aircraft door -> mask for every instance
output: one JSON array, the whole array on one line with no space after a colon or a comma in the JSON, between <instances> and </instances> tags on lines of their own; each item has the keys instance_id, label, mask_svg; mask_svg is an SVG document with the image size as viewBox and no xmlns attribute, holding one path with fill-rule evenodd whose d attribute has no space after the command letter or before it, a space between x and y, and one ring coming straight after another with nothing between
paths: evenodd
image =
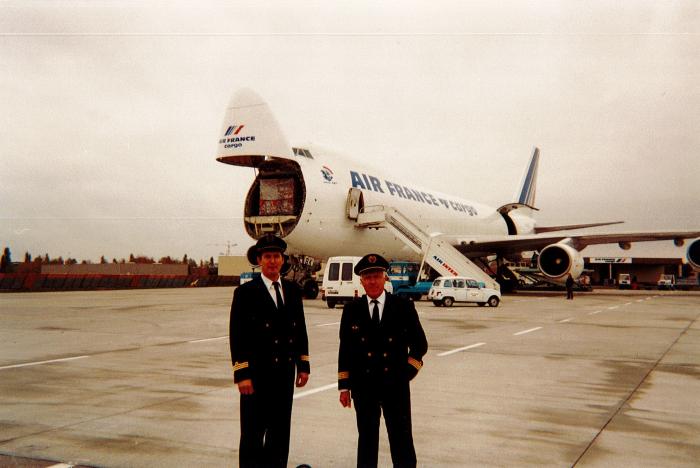
<instances>
[{"instance_id":1,"label":"aircraft door","mask_svg":"<svg viewBox=\"0 0 700 468\"><path fill-rule=\"evenodd\" d=\"M357 220L359 213L361 213L364 207L364 202L362 192L359 188L354 187L349 189L346 205L346 214L349 219Z\"/></svg>"},{"instance_id":2,"label":"aircraft door","mask_svg":"<svg viewBox=\"0 0 700 468\"><path fill-rule=\"evenodd\" d=\"M466 283L468 300L471 302L484 302L483 294L476 281L468 280Z\"/></svg>"},{"instance_id":3,"label":"aircraft door","mask_svg":"<svg viewBox=\"0 0 700 468\"><path fill-rule=\"evenodd\" d=\"M453 282L455 294L455 300L459 302L463 302L467 300L467 295L468 291L465 286L465 281L462 279L454 279Z\"/></svg>"}]
</instances>

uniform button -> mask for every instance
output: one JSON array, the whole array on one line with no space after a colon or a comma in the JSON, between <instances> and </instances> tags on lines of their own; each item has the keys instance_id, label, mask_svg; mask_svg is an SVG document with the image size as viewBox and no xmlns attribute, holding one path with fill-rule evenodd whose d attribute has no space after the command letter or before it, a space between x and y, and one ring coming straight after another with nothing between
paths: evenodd
<instances>
[{"instance_id":1,"label":"uniform button","mask_svg":"<svg viewBox=\"0 0 700 468\"><path fill-rule=\"evenodd\" d=\"M370 370L368 369L366 369L366 373L370 373Z\"/></svg>"},{"instance_id":2,"label":"uniform button","mask_svg":"<svg viewBox=\"0 0 700 468\"><path fill-rule=\"evenodd\" d=\"M385 352L384 354L383 352L383 356L386 358L388 355L389 354Z\"/></svg>"},{"instance_id":3,"label":"uniform button","mask_svg":"<svg viewBox=\"0 0 700 468\"><path fill-rule=\"evenodd\" d=\"M364 336L363 338L362 336L361 341L364 342L365 340Z\"/></svg>"},{"instance_id":4,"label":"uniform button","mask_svg":"<svg viewBox=\"0 0 700 468\"><path fill-rule=\"evenodd\" d=\"M278 344L279 342L278 338L277 340L276 338L274 341L275 344Z\"/></svg>"},{"instance_id":5,"label":"uniform button","mask_svg":"<svg viewBox=\"0 0 700 468\"><path fill-rule=\"evenodd\" d=\"M388 339L389 342L392 342L393 340L392 336L391 338L390 336Z\"/></svg>"},{"instance_id":6,"label":"uniform button","mask_svg":"<svg viewBox=\"0 0 700 468\"><path fill-rule=\"evenodd\" d=\"M292 344L293 343L293 339L289 339L289 343Z\"/></svg>"},{"instance_id":7,"label":"uniform button","mask_svg":"<svg viewBox=\"0 0 700 468\"><path fill-rule=\"evenodd\" d=\"M278 363L276 362L279 362L279 360L280 359L276 358L275 357L274 362Z\"/></svg>"},{"instance_id":8,"label":"uniform button","mask_svg":"<svg viewBox=\"0 0 700 468\"><path fill-rule=\"evenodd\" d=\"M268 324L267 322L265 325L266 328L269 328L270 326L269 322Z\"/></svg>"},{"instance_id":9,"label":"uniform button","mask_svg":"<svg viewBox=\"0 0 700 468\"><path fill-rule=\"evenodd\" d=\"M292 360L291 356L289 359L288 357L288 361L291 362Z\"/></svg>"},{"instance_id":10,"label":"uniform button","mask_svg":"<svg viewBox=\"0 0 700 468\"><path fill-rule=\"evenodd\" d=\"M384 368L384 372L388 372L389 369L388 368Z\"/></svg>"},{"instance_id":11,"label":"uniform button","mask_svg":"<svg viewBox=\"0 0 700 468\"><path fill-rule=\"evenodd\" d=\"M367 354L368 357L371 357L372 355L371 351L370 353L369 351Z\"/></svg>"}]
</instances>

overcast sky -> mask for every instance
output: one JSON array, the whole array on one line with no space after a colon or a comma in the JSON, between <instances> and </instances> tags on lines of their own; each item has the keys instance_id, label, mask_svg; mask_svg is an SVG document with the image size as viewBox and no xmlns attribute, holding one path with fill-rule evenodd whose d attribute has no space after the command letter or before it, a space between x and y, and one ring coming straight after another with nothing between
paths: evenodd
<instances>
[{"instance_id":1,"label":"overcast sky","mask_svg":"<svg viewBox=\"0 0 700 468\"><path fill-rule=\"evenodd\" d=\"M2 1L0 10L0 244L9 245L16 261L26 252L96 260L102 255L117 259L134 255L214 258L231 243L236 254L253 242L241 230L242 205L253 171L215 162L216 141L228 100L237 89L248 86L267 100L291 143L314 142L392 168L394 178L497 206L510 200L534 145L542 150L537 197L542 225L625 219L626 224L613 230L698 229L700 221L700 6L697 1L530 1L379 2L285 1L252 2Z\"/></svg>"}]
</instances>

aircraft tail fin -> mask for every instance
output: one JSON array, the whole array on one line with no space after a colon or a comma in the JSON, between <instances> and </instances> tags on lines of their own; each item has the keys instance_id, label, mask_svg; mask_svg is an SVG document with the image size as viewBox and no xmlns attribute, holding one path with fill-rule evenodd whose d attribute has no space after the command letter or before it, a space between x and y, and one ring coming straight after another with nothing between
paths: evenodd
<instances>
[{"instance_id":1,"label":"aircraft tail fin","mask_svg":"<svg viewBox=\"0 0 700 468\"><path fill-rule=\"evenodd\" d=\"M514 203L526 206L535 209L537 175L540 152L539 148L535 147L533 153L524 173L519 187L514 196Z\"/></svg>"},{"instance_id":2,"label":"aircraft tail fin","mask_svg":"<svg viewBox=\"0 0 700 468\"><path fill-rule=\"evenodd\" d=\"M245 88L236 92L229 102L218 139L218 144L216 158L219 162L246 167L258 167L268 158L285 159L294 159L291 147L287 141L268 104L254 91Z\"/></svg>"}]
</instances>

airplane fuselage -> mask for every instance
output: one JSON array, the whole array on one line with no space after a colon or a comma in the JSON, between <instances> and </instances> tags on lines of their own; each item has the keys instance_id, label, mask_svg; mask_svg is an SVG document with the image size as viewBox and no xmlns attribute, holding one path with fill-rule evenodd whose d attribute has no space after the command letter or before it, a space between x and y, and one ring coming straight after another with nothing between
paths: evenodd
<instances>
[{"instance_id":1,"label":"airplane fuselage","mask_svg":"<svg viewBox=\"0 0 700 468\"><path fill-rule=\"evenodd\" d=\"M427 233L463 232L475 235L508 234L508 229L503 216L491 207L433 190L402 182L397 179L383 176L378 170L348 162L345 158L317 147L307 147L303 149L295 148L293 158L276 158L260 165L257 176L248 194L245 212L246 231L253 238L259 236L263 229L272 229L288 242L290 253L309 255L320 258L337 255L362 255L372 251L393 259L419 259L418 255L385 229L358 228L350 217L349 196L351 188L360 193L356 210L367 211L378 205L390 206L402 212ZM297 219L286 224L255 226L260 218L271 213L291 215ZM273 191L281 202L277 203L261 192ZM278 206L267 211L265 204Z\"/></svg>"}]
</instances>

